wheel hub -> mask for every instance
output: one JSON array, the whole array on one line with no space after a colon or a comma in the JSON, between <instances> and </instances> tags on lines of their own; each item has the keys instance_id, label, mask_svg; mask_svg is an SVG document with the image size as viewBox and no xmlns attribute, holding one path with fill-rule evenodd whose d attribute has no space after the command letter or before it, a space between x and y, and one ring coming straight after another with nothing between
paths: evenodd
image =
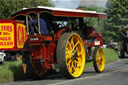
<instances>
[{"instance_id":1,"label":"wheel hub","mask_svg":"<svg viewBox=\"0 0 128 85\"><path fill-rule=\"evenodd\" d=\"M72 51L71 58L73 60L77 60L78 55L77 52L78 51Z\"/></svg>"}]
</instances>

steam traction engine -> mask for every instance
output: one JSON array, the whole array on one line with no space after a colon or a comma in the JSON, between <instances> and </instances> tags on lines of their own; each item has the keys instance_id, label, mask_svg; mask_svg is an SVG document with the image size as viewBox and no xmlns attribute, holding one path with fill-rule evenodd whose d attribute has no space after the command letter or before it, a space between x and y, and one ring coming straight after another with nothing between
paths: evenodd
<instances>
[{"instance_id":1,"label":"steam traction engine","mask_svg":"<svg viewBox=\"0 0 128 85\"><path fill-rule=\"evenodd\" d=\"M99 73L103 72L105 65L105 61L104 54L102 48L103 43L101 34L98 33L92 28L90 26L88 32L85 31L89 28L87 28L84 23L84 17L86 17L107 18L107 15L103 13L99 13L87 11L73 10L62 9L58 9L46 7L37 7L39 8L34 8L26 9L19 11L12 15L12 19L17 20L23 20L25 21L28 35L28 39L25 44L24 47L23 55L24 71L30 75L34 75L34 77L42 78L51 70L55 69L59 69L62 74L67 78L77 78L81 76L83 72L85 65L86 61L93 61L95 70ZM41 23L40 18L45 18L47 25L49 33L47 34L42 34L41 31ZM31 33L31 29L32 30L29 26L29 19L32 23L33 22L32 15L36 15L38 22L37 24L33 24L35 29L35 33ZM49 28L52 27L52 30Z\"/></svg>"}]
</instances>

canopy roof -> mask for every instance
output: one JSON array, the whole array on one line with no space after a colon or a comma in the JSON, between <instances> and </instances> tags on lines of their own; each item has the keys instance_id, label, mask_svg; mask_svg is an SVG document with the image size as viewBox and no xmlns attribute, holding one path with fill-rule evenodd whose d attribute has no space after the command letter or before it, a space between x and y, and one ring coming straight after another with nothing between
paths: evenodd
<instances>
[{"instance_id":1,"label":"canopy roof","mask_svg":"<svg viewBox=\"0 0 128 85\"><path fill-rule=\"evenodd\" d=\"M25 8L22 10L15 13L11 16L12 19L16 19L17 16L24 16L29 14L32 13L40 14L41 13L47 12L53 15L54 16L60 16L64 17L62 16L67 17L90 17L103 18L107 18L107 14L105 13L99 13L95 11L87 11L79 10L65 9L59 8L45 7L39 6L36 8Z\"/></svg>"}]
</instances>

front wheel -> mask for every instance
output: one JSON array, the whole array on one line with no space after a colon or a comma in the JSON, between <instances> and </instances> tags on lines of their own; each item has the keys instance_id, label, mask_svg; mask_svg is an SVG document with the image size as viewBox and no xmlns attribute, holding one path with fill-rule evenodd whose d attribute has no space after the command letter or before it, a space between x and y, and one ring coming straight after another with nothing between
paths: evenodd
<instances>
[{"instance_id":1,"label":"front wheel","mask_svg":"<svg viewBox=\"0 0 128 85\"><path fill-rule=\"evenodd\" d=\"M60 68L60 70L65 77L66 75L66 78L77 78L81 76L83 72L85 64L85 50L82 39L81 38L78 34L74 33L64 33L60 38L57 44L57 62Z\"/></svg>"},{"instance_id":2,"label":"front wheel","mask_svg":"<svg viewBox=\"0 0 128 85\"><path fill-rule=\"evenodd\" d=\"M3 59L0 63L1 64L3 65L5 63L5 59L3 57Z\"/></svg>"},{"instance_id":3,"label":"front wheel","mask_svg":"<svg viewBox=\"0 0 128 85\"><path fill-rule=\"evenodd\" d=\"M103 50L101 47L96 47L93 54L93 65L96 72L99 73L104 71L105 63L105 58Z\"/></svg>"}]
</instances>

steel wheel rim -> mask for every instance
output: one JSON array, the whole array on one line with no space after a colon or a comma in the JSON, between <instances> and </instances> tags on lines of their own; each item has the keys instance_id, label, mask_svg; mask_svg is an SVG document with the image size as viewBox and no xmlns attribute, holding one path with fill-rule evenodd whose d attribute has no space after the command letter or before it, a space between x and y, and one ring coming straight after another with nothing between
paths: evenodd
<instances>
[{"instance_id":1,"label":"steel wheel rim","mask_svg":"<svg viewBox=\"0 0 128 85\"><path fill-rule=\"evenodd\" d=\"M66 56L66 60L67 68L70 74L75 77L79 77L83 72L85 63L85 51L84 47L83 42L78 34L73 34L71 35L70 35L67 41L66 46L65 54Z\"/></svg>"},{"instance_id":2,"label":"steel wheel rim","mask_svg":"<svg viewBox=\"0 0 128 85\"><path fill-rule=\"evenodd\" d=\"M104 54L102 48L100 48L97 50L96 59L96 63L99 70L101 73L104 69L105 65L105 59Z\"/></svg>"}]
</instances>

